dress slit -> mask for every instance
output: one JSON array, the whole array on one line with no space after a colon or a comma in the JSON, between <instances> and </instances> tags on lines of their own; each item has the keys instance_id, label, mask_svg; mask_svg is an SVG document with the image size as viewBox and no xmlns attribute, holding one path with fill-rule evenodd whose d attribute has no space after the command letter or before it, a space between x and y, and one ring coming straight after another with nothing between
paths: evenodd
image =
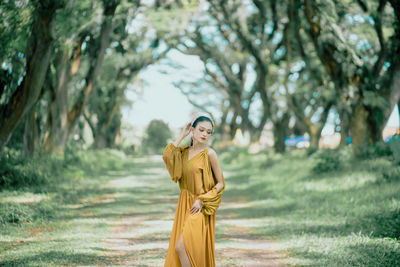
<instances>
[{"instance_id":1,"label":"dress slit","mask_svg":"<svg viewBox=\"0 0 400 267\"><path fill-rule=\"evenodd\" d=\"M187 249L185 242L184 236L182 232L181 234L177 240L178 240L179 243L179 241L182 237L182 241L184 246L185 252L189 260L191 267L193 267L193 263L191 262L194 262L190 259L192 258L190 257L188 252Z\"/></svg>"}]
</instances>

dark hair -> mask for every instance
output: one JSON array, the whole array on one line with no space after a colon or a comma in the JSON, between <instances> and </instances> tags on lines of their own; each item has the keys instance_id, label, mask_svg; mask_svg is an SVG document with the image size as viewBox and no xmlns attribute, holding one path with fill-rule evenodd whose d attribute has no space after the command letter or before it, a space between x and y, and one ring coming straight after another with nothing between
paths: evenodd
<instances>
[{"instance_id":1,"label":"dark hair","mask_svg":"<svg viewBox=\"0 0 400 267\"><path fill-rule=\"evenodd\" d=\"M213 128L214 128L213 122L212 121L209 117L205 116L199 116L192 124L191 126L195 128L197 124L198 123L202 121L206 121L210 122ZM194 145L193 144L193 137L191 138L191 142L190 146Z\"/></svg>"}]
</instances>

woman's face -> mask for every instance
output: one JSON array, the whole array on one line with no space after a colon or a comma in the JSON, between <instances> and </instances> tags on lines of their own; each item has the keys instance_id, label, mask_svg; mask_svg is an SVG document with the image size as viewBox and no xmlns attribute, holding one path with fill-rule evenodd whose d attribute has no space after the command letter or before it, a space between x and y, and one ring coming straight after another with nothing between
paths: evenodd
<instances>
[{"instance_id":1,"label":"woman's face","mask_svg":"<svg viewBox=\"0 0 400 267\"><path fill-rule=\"evenodd\" d=\"M198 142L203 143L207 141L211 135L213 129L212 128L212 124L208 121L201 121L200 123L199 121L194 129L192 126L193 140L197 140Z\"/></svg>"}]
</instances>

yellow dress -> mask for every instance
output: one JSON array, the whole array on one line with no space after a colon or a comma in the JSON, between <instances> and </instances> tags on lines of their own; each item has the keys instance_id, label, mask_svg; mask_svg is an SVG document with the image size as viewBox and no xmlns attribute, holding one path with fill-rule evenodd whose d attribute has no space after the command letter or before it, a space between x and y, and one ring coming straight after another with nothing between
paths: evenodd
<instances>
[{"instance_id":1,"label":"yellow dress","mask_svg":"<svg viewBox=\"0 0 400 267\"><path fill-rule=\"evenodd\" d=\"M180 192L171 236L167 255L164 266L169 267L181 266L180 260L175 248L179 239L182 235L187 254L192 267L215 267L215 262L214 246L215 242L215 213L221 201L222 194L225 188L218 192L215 186L217 182L208 157L208 149L205 149L195 155L188 161L189 146L176 147L173 143L169 143L165 148L163 154L163 159L171 177L174 182L179 182ZM197 198L201 198L203 205L202 211L198 214L190 215L190 209Z\"/></svg>"}]
</instances>

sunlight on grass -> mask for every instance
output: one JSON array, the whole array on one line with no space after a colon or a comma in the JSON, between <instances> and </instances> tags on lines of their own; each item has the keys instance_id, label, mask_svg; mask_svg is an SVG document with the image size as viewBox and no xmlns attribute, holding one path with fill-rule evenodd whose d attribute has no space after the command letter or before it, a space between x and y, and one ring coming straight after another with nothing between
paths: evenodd
<instances>
[{"instance_id":1,"label":"sunlight on grass","mask_svg":"<svg viewBox=\"0 0 400 267\"><path fill-rule=\"evenodd\" d=\"M354 234L347 236L326 237L319 235L297 235L285 242L285 247L293 252L294 256L301 259L300 255L305 256L304 260L311 259L314 265L321 266L371 266L395 266L393 260L399 264L400 260L397 256L400 248L400 244L394 240L373 238L360 234ZM376 256L371 259L371 252Z\"/></svg>"},{"instance_id":2,"label":"sunlight on grass","mask_svg":"<svg viewBox=\"0 0 400 267\"><path fill-rule=\"evenodd\" d=\"M356 188L361 188L367 183L376 181L375 175L365 172L347 174L342 177L338 177L337 179L328 178L317 181L301 183L299 183L297 188L299 191L303 188L310 191L328 192L335 191L339 191L350 190Z\"/></svg>"},{"instance_id":3,"label":"sunlight on grass","mask_svg":"<svg viewBox=\"0 0 400 267\"><path fill-rule=\"evenodd\" d=\"M265 208L265 210L272 208L280 209L278 208L283 207L293 204L293 200L291 199L280 199L266 198L268 199L260 200L249 201L239 202L232 202L232 201L225 203L219 209L222 211L231 211L234 213L240 214L242 209L247 211L248 212L252 210L252 209L261 208ZM269 213L265 213L266 217ZM266 197L268 196L266 193Z\"/></svg>"},{"instance_id":4,"label":"sunlight on grass","mask_svg":"<svg viewBox=\"0 0 400 267\"><path fill-rule=\"evenodd\" d=\"M400 233L397 227L400 223L400 182L379 182L379 173L374 170L390 166L386 161L378 160L359 161L354 167L349 163L339 171L317 175L311 172L315 158L307 157L304 151L293 151L284 156L271 153L228 155L220 155L228 161L222 164L227 187L216 216L216 255L219 266L255 266L267 262L283 262L289 265L306 266L399 266L400 244L396 238ZM13 204L12 208L22 216L26 210L34 209L28 222L5 224L0 233L0 265L41 266L162 266L166 254L179 194L179 186L171 180L160 155L143 157L137 156L119 158L119 153L108 156L103 151L97 155L92 151L84 157L84 163L71 173L82 175L81 179L60 183L53 192L33 192L1 191L0 198L2 204ZM98 170L96 164L105 165Z\"/></svg>"},{"instance_id":5,"label":"sunlight on grass","mask_svg":"<svg viewBox=\"0 0 400 267\"><path fill-rule=\"evenodd\" d=\"M286 259L284 263L305 266L399 266L400 256L399 242L395 239L382 237L382 235L395 235L396 224L400 222L399 196L400 188L400 183L378 184L376 169L388 167L387 161L377 160L373 162L374 168L369 167L370 161L358 162L357 168L349 164L345 165L344 170L321 175L311 174L310 170L313 166L313 162L307 157L297 157L301 154L288 154L286 158L282 158L280 162L269 166L265 169L242 168L239 173L248 173L232 180L228 184L227 188L234 190L237 198L237 194L247 195L248 200L243 202L236 201L232 198L230 203L224 203L220 209L222 213L234 217L247 218L248 222L232 220L223 220L225 230L238 225L250 227L250 232L257 237L273 237L280 244L276 248L288 254L290 258ZM225 239L223 232L217 230L217 234ZM252 165L258 165L257 161L253 160ZM259 223L250 223L257 219Z\"/></svg>"},{"instance_id":6,"label":"sunlight on grass","mask_svg":"<svg viewBox=\"0 0 400 267\"><path fill-rule=\"evenodd\" d=\"M230 237L228 238L224 238L220 240L215 244L216 248L224 249L229 248L236 249L257 250L274 251L282 249L286 248L281 244L276 242L271 241L267 241L263 239L259 239L250 238L252 239L240 237Z\"/></svg>"},{"instance_id":7,"label":"sunlight on grass","mask_svg":"<svg viewBox=\"0 0 400 267\"><path fill-rule=\"evenodd\" d=\"M43 200L47 200L51 197L47 194L37 194L30 192L24 192L21 194L15 195L9 195L7 194L12 194L11 192L9 193L7 191L3 191L1 194L0 199L0 203L11 203L9 202L18 203L30 203L39 202Z\"/></svg>"},{"instance_id":8,"label":"sunlight on grass","mask_svg":"<svg viewBox=\"0 0 400 267\"><path fill-rule=\"evenodd\" d=\"M153 187L153 188L158 186L158 184L150 183L149 184L149 180L154 180L151 178L147 179L142 175L133 175L125 177L118 179L112 180L103 186L101 187L104 188L122 188L126 189L128 188L149 187Z\"/></svg>"}]
</instances>

